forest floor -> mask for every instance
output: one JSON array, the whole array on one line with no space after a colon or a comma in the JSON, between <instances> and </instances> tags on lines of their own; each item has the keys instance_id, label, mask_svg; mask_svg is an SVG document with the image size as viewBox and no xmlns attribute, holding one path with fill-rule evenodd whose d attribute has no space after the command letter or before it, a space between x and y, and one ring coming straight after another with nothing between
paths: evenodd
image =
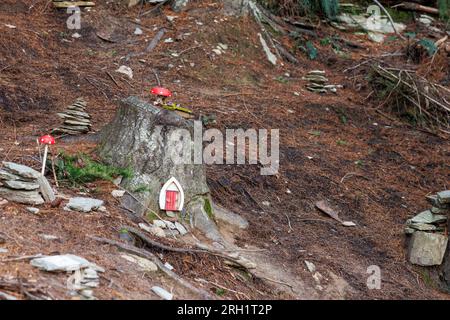
<instances>
[{"instance_id":1,"label":"forest floor","mask_svg":"<svg viewBox=\"0 0 450 320\"><path fill-rule=\"evenodd\" d=\"M239 19L223 16L219 5L212 1L196 2L187 12L175 13L165 8L162 14L148 14L135 21L141 10L149 10L151 6L128 9L101 1L90 11L82 10L81 38L72 38L74 32L66 27L67 13L53 8L45 1L5 0L0 3L0 132L0 160L23 163L38 169L40 165L36 138L61 124L57 114L79 97L87 100L94 131L98 131L113 118L119 100L133 94L151 101L150 88L156 84L152 69L156 69L163 84L174 93L172 100L194 111L194 115L215 115L217 123L209 126L220 129L233 128L280 129L280 169L278 175L262 176L258 165L207 165L208 184L215 202L241 215L249 221L249 228L235 234L236 244L243 248L265 249L253 257L274 280L246 279L214 257L164 252L164 259L174 266L174 271L223 299L448 299L437 283L438 268L421 268L411 265L406 258L407 239L403 232L405 220L429 207L424 196L449 188L450 143L447 137L422 131L376 110L378 103L369 97L371 90L367 83L367 69L344 70L357 64L368 56L377 56L403 49L403 41L392 41L381 45L370 42L365 36L338 31L324 24L318 31L321 39L335 34L362 45L363 49L348 49L345 55L337 55L329 45L314 41L319 50L319 59L309 60L303 53L297 53L300 65L285 63L274 68L267 60L258 40L259 26L250 19ZM26 211L26 206L10 203L0 208L0 231L8 236L3 247L9 252L0 256L0 278L17 277L41 286L54 298L69 299L65 283L67 275L42 272L31 266L28 261L2 262L2 257L73 252L107 269L94 295L101 299L157 299L149 288L159 285L173 291L177 299L192 298L191 293L159 273L143 273L121 257L115 248L95 242L88 235L117 239L120 225L137 225L119 209L118 201L111 196L112 183L100 181L83 189L93 197L105 200L108 213L98 212L86 215L44 205L39 216ZM302 76L314 69L325 70L330 82L345 85L335 94L318 94L307 91ZM341 219L355 221L356 227L344 227L315 209L315 202L326 199L339 212ZM95 153L95 143L86 139L76 142L57 140L57 148L70 153ZM382 283L380 291L367 288L368 266L380 266ZM168 29L162 40L153 51L125 60L128 54L142 52L161 27ZM320 289L305 265L305 260L312 262L323 276ZM114 71L121 65L128 65L134 72L133 80ZM75 196L81 189L61 187L58 192ZM212 51L220 42L229 48L219 56ZM39 234L50 234L60 237L55 241L45 241ZM287 281L298 282L297 290L283 283ZM143 35L133 35L137 26L143 30ZM393 57L398 63L407 64L403 57ZM196 277L206 279L210 283L196 282ZM165 16L178 16L170 22ZM427 65L409 65L418 69Z\"/></svg>"}]
</instances>

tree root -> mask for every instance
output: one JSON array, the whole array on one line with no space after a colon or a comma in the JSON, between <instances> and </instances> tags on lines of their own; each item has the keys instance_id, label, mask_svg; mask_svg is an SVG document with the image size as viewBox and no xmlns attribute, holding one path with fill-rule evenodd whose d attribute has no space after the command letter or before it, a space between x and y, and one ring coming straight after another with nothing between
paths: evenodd
<instances>
[{"instance_id":1,"label":"tree root","mask_svg":"<svg viewBox=\"0 0 450 320\"><path fill-rule=\"evenodd\" d=\"M202 297L204 299L211 300L215 300L216 298L206 291L202 289L198 288L194 286L186 280L176 274L167 268L161 260L153 254L151 252L132 246L113 240L105 238L91 236L89 237L99 242L109 244L117 247L123 250L147 259L151 261L157 265L164 273L177 282L186 288Z\"/></svg>"}]
</instances>

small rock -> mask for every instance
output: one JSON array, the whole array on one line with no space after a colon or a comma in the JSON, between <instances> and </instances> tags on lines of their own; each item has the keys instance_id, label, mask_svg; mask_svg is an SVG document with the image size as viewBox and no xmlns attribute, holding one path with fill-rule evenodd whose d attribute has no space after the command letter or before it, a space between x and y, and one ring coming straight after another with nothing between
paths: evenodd
<instances>
[{"instance_id":1,"label":"small rock","mask_svg":"<svg viewBox=\"0 0 450 320\"><path fill-rule=\"evenodd\" d=\"M270 206L270 202L268 201L263 201L261 204L268 207Z\"/></svg>"},{"instance_id":2,"label":"small rock","mask_svg":"<svg viewBox=\"0 0 450 320\"><path fill-rule=\"evenodd\" d=\"M227 50L228 49L228 45L222 43L218 43L218 47L223 50Z\"/></svg>"},{"instance_id":3,"label":"small rock","mask_svg":"<svg viewBox=\"0 0 450 320\"><path fill-rule=\"evenodd\" d=\"M436 233L432 233L417 231L412 236L409 248L409 261L414 264L422 266L428 266L439 265L442 263L447 246L448 241L448 237L444 235Z\"/></svg>"},{"instance_id":4,"label":"small rock","mask_svg":"<svg viewBox=\"0 0 450 320\"><path fill-rule=\"evenodd\" d=\"M175 268L169 263L167 261L164 265L165 267L171 271Z\"/></svg>"},{"instance_id":5,"label":"small rock","mask_svg":"<svg viewBox=\"0 0 450 320\"><path fill-rule=\"evenodd\" d=\"M159 227L153 225L151 226L148 225L140 222L139 227L142 229L156 236L161 237L165 237L166 235L163 229Z\"/></svg>"},{"instance_id":6,"label":"small rock","mask_svg":"<svg viewBox=\"0 0 450 320\"><path fill-rule=\"evenodd\" d=\"M73 271L88 267L90 266L90 262L83 258L75 255L69 254L64 255L60 255L41 257L33 259L30 262L31 265L37 267L42 270L47 271Z\"/></svg>"},{"instance_id":7,"label":"small rock","mask_svg":"<svg viewBox=\"0 0 450 320\"><path fill-rule=\"evenodd\" d=\"M130 78L131 79L133 79L133 71L130 67L122 65L122 66L119 67L116 71L116 72L124 74Z\"/></svg>"},{"instance_id":8,"label":"small rock","mask_svg":"<svg viewBox=\"0 0 450 320\"><path fill-rule=\"evenodd\" d=\"M69 200L69 202L64 209L67 210L73 210L82 212L87 213L93 211L91 210L96 210L101 206L102 206L104 202L105 201L96 199L81 197L74 197Z\"/></svg>"},{"instance_id":9,"label":"small rock","mask_svg":"<svg viewBox=\"0 0 450 320\"><path fill-rule=\"evenodd\" d=\"M73 35L72 33L72 38L79 39L77 38L81 38L81 35L78 33L74 33Z\"/></svg>"},{"instance_id":10,"label":"small rock","mask_svg":"<svg viewBox=\"0 0 450 320\"><path fill-rule=\"evenodd\" d=\"M160 287L156 286L153 286L151 289L152 291L160 297L165 300L171 300L173 299L173 295L164 289Z\"/></svg>"},{"instance_id":11,"label":"small rock","mask_svg":"<svg viewBox=\"0 0 450 320\"><path fill-rule=\"evenodd\" d=\"M178 230L181 235L182 236L186 234L187 234L187 230L186 229L183 225L178 222L175 222L175 226L177 230Z\"/></svg>"},{"instance_id":12,"label":"small rock","mask_svg":"<svg viewBox=\"0 0 450 320\"><path fill-rule=\"evenodd\" d=\"M41 211L37 208L31 207L27 207L26 210L31 213L36 214L37 214Z\"/></svg>"},{"instance_id":13,"label":"small rock","mask_svg":"<svg viewBox=\"0 0 450 320\"><path fill-rule=\"evenodd\" d=\"M220 49L216 49L216 48L212 50L215 54L220 55L222 54L222 51Z\"/></svg>"},{"instance_id":14,"label":"small rock","mask_svg":"<svg viewBox=\"0 0 450 320\"><path fill-rule=\"evenodd\" d=\"M309 272L314 273L316 270L316 265L315 267L314 263L310 262L306 260L304 261Z\"/></svg>"},{"instance_id":15,"label":"small rock","mask_svg":"<svg viewBox=\"0 0 450 320\"><path fill-rule=\"evenodd\" d=\"M122 253L121 257L126 260L133 263L137 264L143 271L150 272L154 272L158 270L158 268L156 264L149 260L135 255L123 254Z\"/></svg>"},{"instance_id":16,"label":"small rock","mask_svg":"<svg viewBox=\"0 0 450 320\"><path fill-rule=\"evenodd\" d=\"M123 178L124 177L120 176L118 177L113 180L113 184L117 186L119 186L121 183Z\"/></svg>"},{"instance_id":17,"label":"small rock","mask_svg":"<svg viewBox=\"0 0 450 320\"><path fill-rule=\"evenodd\" d=\"M436 226L430 224L422 223L409 223L407 226L410 228L417 230L424 231L434 231L437 229Z\"/></svg>"},{"instance_id":18,"label":"small rock","mask_svg":"<svg viewBox=\"0 0 450 320\"><path fill-rule=\"evenodd\" d=\"M175 218L177 214L175 212L171 211L167 211L165 212L167 216L171 218Z\"/></svg>"},{"instance_id":19,"label":"small rock","mask_svg":"<svg viewBox=\"0 0 450 320\"><path fill-rule=\"evenodd\" d=\"M437 193L437 199L439 203L444 204L450 204L450 190L446 190Z\"/></svg>"},{"instance_id":20,"label":"small rock","mask_svg":"<svg viewBox=\"0 0 450 320\"><path fill-rule=\"evenodd\" d=\"M107 208L105 206L101 206L99 207L98 207L97 211L105 213L108 213Z\"/></svg>"},{"instance_id":21,"label":"small rock","mask_svg":"<svg viewBox=\"0 0 450 320\"><path fill-rule=\"evenodd\" d=\"M48 240L50 241L59 239L59 237L53 235L41 234L40 233L40 237L44 239L44 240Z\"/></svg>"},{"instance_id":22,"label":"small rock","mask_svg":"<svg viewBox=\"0 0 450 320\"><path fill-rule=\"evenodd\" d=\"M111 195L115 198L120 198L124 196L126 191L124 190L113 190L111 193Z\"/></svg>"},{"instance_id":23,"label":"small rock","mask_svg":"<svg viewBox=\"0 0 450 320\"><path fill-rule=\"evenodd\" d=\"M342 224L343 226L348 227L355 227L356 225L354 222L350 221L343 221Z\"/></svg>"},{"instance_id":24,"label":"small rock","mask_svg":"<svg viewBox=\"0 0 450 320\"><path fill-rule=\"evenodd\" d=\"M0 254L8 253L8 250L4 248L0 248Z\"/></svg>"},{"instance_id":25,"label":"small rock","mask_svg":"<svg viewBox=\"0 0 450 320\"><path fill-rule=\"evenodd\" d=\"M163 229L167 227L166 223L164 221L160 220L153 220L152 224L157 227L162 228L163 228Z\"/></svg>"},{"instance_id":26,"label":"small rock","mask_svg":"<svg viewBox=\"0 0 450 320\"><path fill-rule=\"evenodd\" d=\"M167 227L172 230L176 229L176 228L175 224L169 221L165 220L163 220Z\"/></svg>"},{"instance_id":27,"label":"small rock","mask_svg":"<svg viewBox=\"0 0 450 320\"><path fill-rule=\"evenodd\" d=\"M83 270L83 279L87 279L94 280L99 279L99 277L96 270L95 270L91 268L85 268L87 269Z\"/></svg>"},{"instance_id":28,"label":"small rock","mask_svg":"<svg viewBox=\"0 0 450 320\"><path fill-rule=\"evenodd\" d=\"M414 233L415 231L416 233L416 230L412 228L408 227L405 227L404 232L405 234L410 235Z\"/></svg>"},{"instance_id":29,"label":"small rock","mask_svg":"<svg viewBox=\"0 0 450 320\"><path fill-rule=\"evenodd\" d=\"M81 290L80 293L82 296L88 299L90 299L94 298L93 294L93 290L89 289L83 289L85 290Z\"/></svg>"},{"instance_id":30,"label":"small rock","mask_svg":"<svg viewBox=\"0 0 450 320\"><path fill-rule=\"evenodd\" d=\"M175 237L179 235L180 234L179 231L170 229L166 229L164 230L163 230L165 234L166 237Z\"/></svg>"},{"instance_id":31,"label":"small rock","mask_svg":"<svg viewBox=\"0 0 450 320\"><path fill-rule=\"evenodd\" d=\"M137 27L134 32L134 35L142 35L143 33L142 29L141 29L138 27Z\"/></svg>"},{"instance_id":32,"label":"small rock","mask_svg":"<svg viewBox=\"0 0 450 320\"><path fill-rule=\"evenodd\" d=\"M433 206L430 210L433 214L445 214L449 212L449 209L445 209Z\"/></svg>"},{"instance_id":33,"label":"small rock","mask_svg":"<svg viewBox=\"0 0 450 320\"><path fill-rule=\"evenodd\" d=\"M418 214L414 217L407 221L411 221L413 223L417 223L434 224L441 223L447 221L447 217L442 215L438 215L429 210L427 210Z\"/></svg>"}]
</instances>

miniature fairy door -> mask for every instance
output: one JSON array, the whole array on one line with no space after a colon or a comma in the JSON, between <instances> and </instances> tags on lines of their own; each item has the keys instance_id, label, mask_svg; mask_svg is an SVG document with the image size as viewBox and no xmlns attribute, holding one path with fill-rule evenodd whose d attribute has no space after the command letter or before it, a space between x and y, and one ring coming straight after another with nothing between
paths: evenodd
<instances>
[{"instance_id":1,"label":"miniature fairy door","mask_svg":"<svg viewBox=\"0 0 450 320\"><path fill-rule=\"evenodd\" d=\"M165 210L170 211L176 211L177 209L177 197L178 193L177 191L167 190L166 193L166 201Z\"/></svg>"},{"instance_id":2,"label":"miniature fairy door","mask_svg":"<svg viewBox=\"0 0 450 320\"><path fill-rule=\"evenodd\" d=\"M184 203L184 192L182 188L180 183L173 177L165 183L160 192L159 201L160 209L168 211L182 211Z\"/></svg>"}]
</instances>

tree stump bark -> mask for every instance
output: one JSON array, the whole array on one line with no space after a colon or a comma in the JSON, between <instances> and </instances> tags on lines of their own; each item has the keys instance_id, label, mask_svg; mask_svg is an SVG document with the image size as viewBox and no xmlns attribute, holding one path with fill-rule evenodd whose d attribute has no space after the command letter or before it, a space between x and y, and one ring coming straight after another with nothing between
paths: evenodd
<instances>
[{"instance_id":1,"label":"tree stump bark","mask_svg":"<svg viewBox=\"0 0 450 320\"><path fill-rule=\"evenodd\" d=\"M140 215L148 214L149 210L159 212L159 195L161 188L167 180L174 176L180 183L185 193L185 208L189 210L191 202L200 198L209 199L209 189L206 183L206 177L203 165L195 164L181 164L173 160L174 149L172 144L173 140L173 132L180 129L185 129L193 138L193 122L184 119L175 113L164 109L160 109L133 96L121 101L115 117L112 122L102 129L100 136L99 154L106 163L120 167L129 167L133 172L133 177L122 181L121 186L132 194L125 195L122 199L122 205L128 209ZM193 139L186 141L182 140L183 148L190 148L192 155L194 146Z\"/></svg>"}]
</instances>

